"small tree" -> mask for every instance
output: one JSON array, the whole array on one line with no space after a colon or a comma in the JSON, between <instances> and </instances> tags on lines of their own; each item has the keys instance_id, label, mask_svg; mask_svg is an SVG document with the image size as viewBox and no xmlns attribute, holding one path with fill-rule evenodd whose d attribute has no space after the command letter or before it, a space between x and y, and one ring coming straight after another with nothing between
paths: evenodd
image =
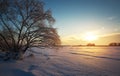
<instances>
[{"instance_id":1,"label":"small tree","mask_svg":"<svg viewBox=\"0 0 120 76\"><path fill-rule=\"evenodd\" d=\"M45 30L47 28L52 28L52 26L55 20L53 18L50 10L45 11L43 5L44 7L44 3L39 0L0 0L0 41L0 50L3 51L8 51L8 52L16 55L12 55L13 57L14 58L19 59L24 52L31 46L34 45L35 42L41 42L46 39L45 38L46 35L42 34L41 30L42 31ZM55 34L57 35L57 31ZM58 38L60 37L55 36ZM53 41L55 39L54 37ZM55 42L57 42L56 40Z\"/></svg>"}]
</instances>

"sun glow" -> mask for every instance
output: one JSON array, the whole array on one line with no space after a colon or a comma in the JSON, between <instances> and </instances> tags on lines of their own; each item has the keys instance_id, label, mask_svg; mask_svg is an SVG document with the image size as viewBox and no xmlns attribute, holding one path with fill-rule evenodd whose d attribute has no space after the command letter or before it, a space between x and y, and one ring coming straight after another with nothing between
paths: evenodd
<instances>
[{"instance_id":1,"label":"sun glow","mask_svg":"<svg viewBox=\"0 0 120 76\"><path fill-rule=\"evenodd\" d=\"M83 37L85 41L93 41L98 39L97 35L95 35L95 34L91 32L87 32L84 37Z\"/></svg>"}]
</instances>

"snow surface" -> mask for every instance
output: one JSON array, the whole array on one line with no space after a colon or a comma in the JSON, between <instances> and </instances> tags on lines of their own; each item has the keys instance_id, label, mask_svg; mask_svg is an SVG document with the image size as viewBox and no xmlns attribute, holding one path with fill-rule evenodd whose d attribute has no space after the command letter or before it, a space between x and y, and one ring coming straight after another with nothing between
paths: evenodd
<instances>
[{"instance_id":1,"label":"snow surface","mask_svg":"<svg viewBox=\"0 0 120 76\"><path fill-rule=\"evenodd\" d=\"M43 47L39 48L35 47L31 47L24 55L24 59L23 60L15 61L0 61L0 76L120 76L120 47L63 47L47 48Z\"/></svg>"}]
</instances>

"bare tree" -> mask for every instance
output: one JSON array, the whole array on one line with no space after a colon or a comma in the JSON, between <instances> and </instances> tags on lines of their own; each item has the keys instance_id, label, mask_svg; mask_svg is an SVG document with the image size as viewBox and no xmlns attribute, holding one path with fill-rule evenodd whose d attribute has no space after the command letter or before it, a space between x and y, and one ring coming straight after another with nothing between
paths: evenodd
<instances>
[{"instance_id":1,"label":"bare tree","mask_svg":"<svg viewBox=\"0 0 120 76\"><path fill-rule=\"evenodd\" d=\"M45 37L52 38L50 39L54 40L54 44L56 41L56 43L60 42L59 38L56 31L53 33L57 35L53 37L49 36L48 37L46 32L46 34L42 34L42 31L48 28L52 28L53 23L55 22L54 18L53 18L50 10L44 10L44 3L42 1L38 0L0 0L0 41L0 50L3 51L8 51L8 52L16 55L12 55L13 57L14 58L19 59L24 52L31 46L34 45L35 42L41 42L45 40Z\"/></svg>"}]
</instances>

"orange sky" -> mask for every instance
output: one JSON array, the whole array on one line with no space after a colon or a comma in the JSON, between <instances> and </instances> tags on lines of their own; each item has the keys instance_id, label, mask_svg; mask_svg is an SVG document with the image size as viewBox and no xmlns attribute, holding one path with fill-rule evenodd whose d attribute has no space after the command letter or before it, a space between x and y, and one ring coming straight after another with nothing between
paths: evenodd
<instances>
[{"instance_id":1,"label":"orange sky","mask_svg":"<svg viewBox=\"0 0 120 76\"><path fill-rule=\"evenodd\" d=\"M112 34L104 35L97 38L99 39L91 41L84 40L79 37L72 36L68 36L61 38L63 46L64 45L86 45L88 43L95 43L97 45L108 45L109 43L116 42L120 42L120 34L116 33L117 34Z\"/></svg>"},{"instance_id":2,"label":"orange sky","mask_svg":"<svg viewBox=\"0 0 120 76\"><path fill-rule=\"evenodd\" d=\"M112 42L119 42L120 40L120 0L51 0L44 0L46 5L46 8L51 8L53 16L54 17L56 21L54 25L55 28L58 28L58 32L61 38L62 42L62 44L76 45L79 44L86 44L90 42L92 43L104 45L107 45ZM93 41L86 41L88 40L92 40L85 36L86 32L93 32L93 36L90 35L89 37L92 38ZM96 36L98 37L97 39L95 38ZM94 37L94 41L93 39Z\"/></svg>"}]
</instances>

